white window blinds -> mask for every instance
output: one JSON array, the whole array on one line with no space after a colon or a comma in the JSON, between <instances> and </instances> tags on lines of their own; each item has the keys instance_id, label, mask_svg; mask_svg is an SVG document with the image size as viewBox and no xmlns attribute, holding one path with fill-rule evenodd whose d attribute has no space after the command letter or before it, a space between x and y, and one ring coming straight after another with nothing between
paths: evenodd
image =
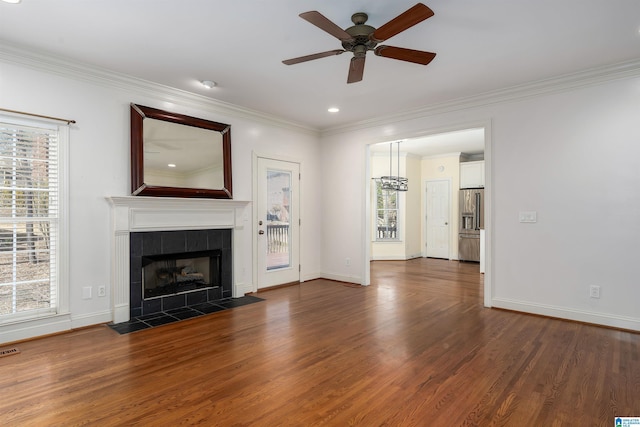
<instances>
[{"instance_id":1,"label":"white window blinds","mask_svg":"<svg viewBox=\"0 0 640 427\"><path fill-rule=\"evenodd\" d=\"M0 324L23 319L28 319L55 314L58 308L57 250L60 219L59 162L59 133L56 126L40 127L0 121Z\"/></svg>"}]
</instances>

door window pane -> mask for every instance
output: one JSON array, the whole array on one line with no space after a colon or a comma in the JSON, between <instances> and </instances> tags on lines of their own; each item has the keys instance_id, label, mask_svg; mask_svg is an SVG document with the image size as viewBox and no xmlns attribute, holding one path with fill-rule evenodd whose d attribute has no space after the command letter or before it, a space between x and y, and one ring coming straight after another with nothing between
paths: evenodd
<instances>
[{"instance_id":1,"label":"door window pane","mask_svg":"<svg viewBox=\"0 0 640 427\"><path fill-rule=\"evenodd\" d=\"M267 270L273 270L291 267L291 256L289 243L291 239L290 221L289 223L291 205L290 194L292 176L290 171L272 170L267 170L267 211L266 215L267 219L266 223L267 239Z\"/></svg>"}]
</instances>

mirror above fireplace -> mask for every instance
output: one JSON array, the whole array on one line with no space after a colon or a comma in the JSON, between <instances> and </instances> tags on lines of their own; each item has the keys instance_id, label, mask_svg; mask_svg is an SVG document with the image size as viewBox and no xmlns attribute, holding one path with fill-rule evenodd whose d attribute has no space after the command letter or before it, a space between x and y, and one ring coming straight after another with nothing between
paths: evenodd
<instances>
[{"instance_id":1,"label":"mirror above fireplace","mask_svg":"<svg viewBox=\"0 0 640 427\"><path fill-rule=\"evenodd\" d=\"M131 191L133 195L175 197L221 198L232 199L231 148L230 125L197 118L131 103Z\"/></svg>"}]
</instances>

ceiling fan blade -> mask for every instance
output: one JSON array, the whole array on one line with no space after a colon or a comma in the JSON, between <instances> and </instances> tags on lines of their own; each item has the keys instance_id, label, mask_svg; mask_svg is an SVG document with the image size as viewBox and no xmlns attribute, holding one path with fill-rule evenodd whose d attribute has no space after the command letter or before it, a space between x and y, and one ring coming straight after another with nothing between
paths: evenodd
<instances>
[{"instance_id":1,"label":"ceiling fan blade","mask_svg":"<svg viewBox=\"0 0 640 427\"><path fill-rule=\"evenodd\" d=\"M380 27L373 32L370 37L372 40L378 43L388 39L426 19L434 15L434 12L424 4L419 3L414 6L390 21Z\"/></svg>"},{"instance_id":2,"label":"ceiling fan blade","mask_svg":"<svg viewBox=\"0 0 640 427\"><path fill-rule=\"evenodd\" d=\"M281 61L287 65L291 65L312 60L318 59L330 56L338 55L346 51L340 49L338 50L334 50L313 54L299 57L285 60Z\"/></svg>"},{"instance_id":3,"label":"ceiling fan blade","mask_svg":"<svg viewBox=\"0 0 640 427\"><path fill-rule=\"evenodd\" d=\"M299 16L314 25L326 32L343 41L346 40L351 40L354 38L352 36L334 23L323 15L317 11L308 11L310 12L301 13Z\"/></svg>"},{"instance_id":4,"label":"ceiling fan blade","mask_svg":"<svg viewBox=\"0 0 640 427\"><path fill-rule=\"evenodd\" d=\"M350 62L349 71L348 76L347 83L353 83L361 81L363 78L364 68L366 56L361 56L359 57L353 57Z\"/></svg>"},{"instance_id":5,"label":"ceiling fan blade","mask_svg":"<svg viewBox=\"0 0 640 427\"><path fill-rule=\"evenodd\" d=\"M419 64L426 65L430 63L434 59L436 55L435 53L416 50L397 47L381 45L374 50L375 55L383 57L395 59Z\"/></svg>"}]
</instances>

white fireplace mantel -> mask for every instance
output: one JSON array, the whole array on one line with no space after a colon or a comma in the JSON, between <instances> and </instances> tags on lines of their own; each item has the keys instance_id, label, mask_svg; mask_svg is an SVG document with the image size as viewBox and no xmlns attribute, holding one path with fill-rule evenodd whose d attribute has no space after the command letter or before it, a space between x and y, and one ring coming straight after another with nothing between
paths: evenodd
<instances>
[{"instance_id":1,"label":"white fireplace mantel","mask_svg":"<svg viewBox=\"0 0 640 427\"><path fill-rule=\"evenodd\" d=\"M252 289L244 283L245 269L241 261L251 254L251 239L245 236L250 214L250 202L222 199L175 198L132 196L106 198L111 205L112 219L112 250L111 293L113 322L118 323L130 320L130 265L130 232L180 230L213 229L233 229L233 263L232 296L237 298Z\"/></svg>"}]
</instances>

